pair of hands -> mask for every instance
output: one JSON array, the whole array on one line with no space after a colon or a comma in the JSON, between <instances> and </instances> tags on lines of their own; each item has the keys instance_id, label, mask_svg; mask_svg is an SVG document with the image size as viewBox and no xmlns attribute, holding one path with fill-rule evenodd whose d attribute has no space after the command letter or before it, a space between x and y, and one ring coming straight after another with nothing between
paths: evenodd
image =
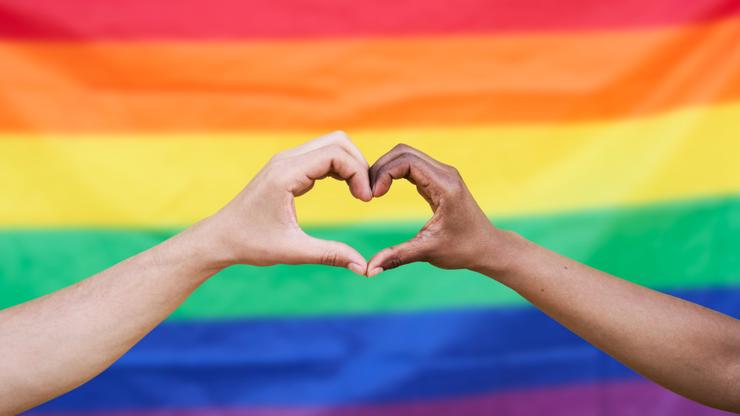
<instances>
[{"instance_id":1,"label":"pair of hands","mask_svg":"<svg viewBox=\"0 0 740 416\"><path fill-rule=\"evenodd\" d=\"M372 277L383 271L416 261L425 261L445 269L469 268L475 270L486 256L496 230L473 198L456 169L435 160L420 151L403 144L398 144L370 167L360 151L343 132L335 132L275 155L238 196L216 214L202 222L221 267L237 264L265 266L279 264L322 264L347 268L358 274ZM346 181L353 196L365 202L386 195L394 180L404 178L415 184L419 193L430 205L434 214L414 238L401 244L381 250L369 262L353 248L341 242L317 239L306 234L297 223L294 199L310 191L316 180L331 177Z\"/></svg>"}]
</instances>

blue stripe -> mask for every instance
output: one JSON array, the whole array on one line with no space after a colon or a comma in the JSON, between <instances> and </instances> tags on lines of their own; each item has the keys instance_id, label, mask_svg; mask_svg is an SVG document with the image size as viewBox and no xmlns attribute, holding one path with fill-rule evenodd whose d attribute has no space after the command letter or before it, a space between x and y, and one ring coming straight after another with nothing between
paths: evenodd
<instances>
[{"instance_id":1,"label":"blue stripe","mask_svg":"<svg viewBox=\"0 0 740 416\"><path fill-rule=\"evenodd\" d=\"M210 321L168 322L159 327L110 369L85 386L39 408L46 410L138 409L172 407L286 406L367 403L433 398L515 389L633 378L638 376L530 306L514 308L441 311L363 316L299 319L268 319L241 321ZM736 317L740 316L740 287L684 291L674 294Z\"/></svg>"}]
</instances>

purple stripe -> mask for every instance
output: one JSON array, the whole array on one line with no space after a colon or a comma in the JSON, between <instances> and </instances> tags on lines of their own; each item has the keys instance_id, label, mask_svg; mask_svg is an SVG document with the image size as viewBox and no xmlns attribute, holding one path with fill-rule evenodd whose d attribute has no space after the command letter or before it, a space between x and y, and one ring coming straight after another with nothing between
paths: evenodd
<instances>
[{"instance_id":1,"label":"purple stripe","mask_svg":"<svg viewBox=\"0 0 740 416\"><path fill-rule=\"evenodd\" d=\"M434 415L462 414L471 416L506 415L592 416L663 415L679 416L718 415L731 415L729 413L709 408L681 397L653 383L641 381L616 382L542 389L536 389L450 399L395 404L356 406L297 408L202 409L75 412L30 412L35 415L52 416L70 416L74 415L91 416L316 416L372 416L381 414L387 416Z\"/></svg>"}]
</instances>

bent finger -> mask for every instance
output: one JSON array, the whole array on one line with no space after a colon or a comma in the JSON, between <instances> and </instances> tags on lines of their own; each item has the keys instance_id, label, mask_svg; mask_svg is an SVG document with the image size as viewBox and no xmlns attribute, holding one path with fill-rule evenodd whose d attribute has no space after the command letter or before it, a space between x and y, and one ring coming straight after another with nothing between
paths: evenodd
<instances>
[{"instance_id":1,"label":"bent finger","mask_svg":"<svg viewBox=\"0 0 740 416\"><path fill-rule=\"evenodd\" d=\"M329 176L340 177L348 183L352 195L361 200L368 201L372 198L372 192L370 186L367 166L360 162L341 146L334 144L313 150L298 157L292 165L305 175L304 180L299 182L294 194L298 196L306 192L315 181Z\"/></svg>"},{"instance_id":2,"label":"bent finger","mask_svg":"<svg viewBox=\"0 0 740 416\"><path fill-rule=\"evenodd\" d=\"M347 134L343 131L338 130L319 137L294 148L283 151L276 156L278 158L285 158L298 156L329 145L339 145L367 167L368 163L365 157L359 149L351 140Z\"/></svg>"},{"instance_id":3,"label":"bent finger","mask_svg":"<svg viewBox=\"0 0 740 416\"><path fill-rule=\"evenodd\" d=\"M376 164L373 166L372 177L370 184L374 197L380 197L386 194L389 190L394 180L405 178L420 187L425 188L433 184L435 175L435 168L426 161L417 155L410 153L404 153L381 165Z\"/></svg>"}]
</instances>

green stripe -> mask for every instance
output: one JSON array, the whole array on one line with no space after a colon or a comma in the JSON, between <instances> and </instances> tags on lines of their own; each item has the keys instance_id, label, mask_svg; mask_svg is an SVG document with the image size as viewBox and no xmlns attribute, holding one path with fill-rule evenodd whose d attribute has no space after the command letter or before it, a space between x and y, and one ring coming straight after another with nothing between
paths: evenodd
<instances>
[{"instance_id":1,"label":"green stripe","mask_svg":"<svg viewBox=\"0 0 740 416\"><path fill-rule=\"evenodd\" d=\"M646 206L637 208L592 211L558 215L495 220L500 227L517 231L540 244L598 268L649 286L659 288L686 288L740 284L740 196ZM424 264L415 264L384 273L373 279L363 279L343 270L320 266L232 267L205 284L175 313L174 318L294 315L332 314L408 310L451 307L519 304L524 301L509 289L467 271L443 271ZM45 294L74 282L153 245L171 235L168 231L134 230L7 230L0 233L0 306L5 307ZM348 242L368 257L382 248L409 238L422 225L405 223L352 226L308 230L314 235Z\"/></svg>"}]
</instances>

